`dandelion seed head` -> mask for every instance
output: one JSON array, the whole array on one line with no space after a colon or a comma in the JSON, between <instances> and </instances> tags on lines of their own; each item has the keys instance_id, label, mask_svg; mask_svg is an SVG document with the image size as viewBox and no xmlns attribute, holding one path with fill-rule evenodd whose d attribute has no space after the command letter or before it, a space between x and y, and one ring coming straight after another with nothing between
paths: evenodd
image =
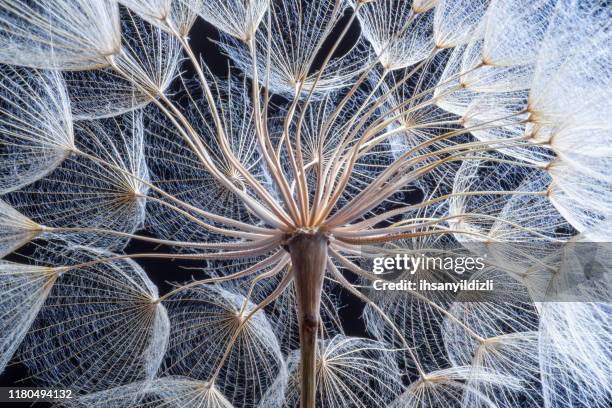
<instances>
[{"instance_id":1,"label":"dandelion seed head","mask_svg":"<svg viewBox=\"0 0 612 408\"><path fill-rule=\"evenodd\" d=\"M78 407L371 407L606 407L610 397L610 306L604 301L610 292L610 256L605 247L612 230L610 62L609 6L596 0L414 0L410 1L202 0L5 0L0 5L0 240L0 274L0 370L21 363L33 385L72 389L76 396L64 405ZM453 271L437 263L373 273L380 260L444 256L452 260L479 257L483 266L478 270ZM459 286L456 291L390 290L408 281ZM219 35L211 41L201 38L200 17ZM461 286L493 281L493 292ZM228 68L207 65L220 55L228 59Z\"/></svg>"}]
</instances>

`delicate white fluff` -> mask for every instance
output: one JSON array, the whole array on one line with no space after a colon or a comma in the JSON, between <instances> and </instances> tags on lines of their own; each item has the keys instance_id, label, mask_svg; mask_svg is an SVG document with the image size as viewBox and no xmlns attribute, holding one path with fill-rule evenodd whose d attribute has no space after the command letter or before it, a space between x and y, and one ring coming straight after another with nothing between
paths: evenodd
<instances>
[{"instance_id":1,"label":"delicate white fluff","mask_svg":"<svg viewBox=\"0 0 612 408\"><path fill-rule=\"evenodd\" d=\"M489 20L485 17L474 31L467 45L461 61L461 75L460 79L462 86L478 92L498 93L509 92L526 89L530 87L534 71L533 61L522 62L518 61L514 62L510 61L499 62L490 60L487 47L492 47L497 44L487 44L485 38Z\"/></svg>"},{"instance_id":2,"label":"delicate white fluff","mask_svg":"<svg viewBox=\"0 0 612 408\"><path fill-rule=\"evenodd\" d=\"M536 62L536 67L533 85L530 92L530 110L536 138L544 141L562 126L579 127L585 122L607 123L612 106L609 99L602 91L609 88L612 77L612 70L607 62L610 45L610 34L606 27L609 21L609 12L597 1L560 0L551 18L548 30L542 42Z\"/></svg>"},{"instance_id":3,"label":"delicate white fluff","mask_svg":"<svg viewBox=\"0 0 612 408\"><path fill-rule=\"evenodd\" d=\"M484 395L500 407L539 407L539 402L538 321L538 317L526 287L513 279L507 274L494 268L488 268L474 274L470 279L481 282L491 278L496 288L491 292L464 291L459 294L449 309L450 314L444 318L444 342L450 360L454 366L469 366L475 378L488 373L494 373L514 379L520 387L507 388L497 384L468 380L470 387L465 393L463 398L465 407L477 406L478 399Z\"/></svg>"},{"instance_id":4,"label":"delicate white fluff","mask_svg":"<svg viewBox=\"0 0 612 408\"><path fill-rule=\"evenodd\" d=\"M74 265L64 269L51 290L44 305L24 341L19 358L44 385L61 388L70 388L79 393L94 392L140 380L150 380L155 376L162 361L170 329L165 307L157 302L158 295L156 287L137 264L131 260L119 259L104 263L91 262L98 259L111 257L115 254L84 247L73 247L69 250L57 248L52 254L61 265Z\"/></svg>"},{"instance_id":5,"label":"delicate white fluff","mask_svg":"<svg viewBox=\"0 0 612 408\"><path fill-rule=\"evenodd\" d=\"M420 291L416 294L409 290L399 290L397 291L375 291L369 296L379 310L368 304L364 309L363 317L368 331L378 340L392 345L399 350L396 354L402 367L406 367L411 373L415 372L417 364L427 371L435 371L450 365L444 343L443 310L449 307L453 300L453 294L447 291ZM394 246L392 254L412 256L436 256L442 251L451 256L465 256L466 252L458 244L448 240L440 241L432 237L417 237L400 241ZM425 280L432 283L455 282L461 279L460 275L439 268L435 266L421 267L415 271L405 270L384 278L392 282L407 280L414 282ZM444 210L432 208L414 215L425 218L441 216ZM382 318L381 312L389 318Z\"/></svg>"},{"instance_id":6,"label":"delicate white fluff","mask_svg":"<svg viewBox=\"0 0 612 408\"><path fill-rule=\"evenodd\" d=\"M349 4L346 0L337 1L325 0L314 2L305 2L301 0L271 1L269 19L264 19L253 40L256 54L256 66L259 81L273 92L291 97L296 94L298 87L302 86L300 96L306 96L312 89L316 96L350 84L367 62L369 56L359 41L347 54L330 59L322 73L315 58L320 57L324 42L333 29L338 27L338 23ZM224 38L221 46L242 71L253 77L254 65L252 51L249 46L234 38Z\"/></svg>"},{"instance_id":7,"label":"delicate white fluff","mask_svg":"<svg viewBox=\"0 0 612 408\"><path fill-rule=\"evenodd\" d=\"M319 340L316 359L317 371L317 407L328 408L385 406L400 394L402 390L400 371L393 359L393 351L387 349L384 344L368 339L339 335L327 340ZM278 379L260 404L258 408L278 407L289 408L299 405L300 391L299 349L289 355L287 363L290 378L286 384L280 382L287 379Z\"/></svg>"},{"instance_id":8,"label":"delicate white fluff","mask_svg":"<svg viewBox=\"0 0 612 408\"><path fill-rule=\"evenodd\" d=\"M28 2L20 0L5 0L0 5L0 62L39 68L60 69L89 69L108 66L108 57L119 52L121 41L118 6L114 0L42 0L34 2Z\"/></svg>"},{"instance_id":9,"label":"delicate white fluff","mask_svg":"<svg viewBox=\"0 0 612 408\"><path fill-rule=\"evenodd\" d=\"M268 7L270 0L254 0L250 1L238 0L201 0L201 6L196 10L200 16L224 32L241 40L247 41L253 37ZM179 0L184 2L190 0Z\"/></svg>"},{"instance_id":10,"label":"delicate white fluff","mask_svg":"<svg viewBox=\"0 0 612 408\"><path fill-rule=\"evenodd\" d=\"M486 27L484 36L483 57L489 64L508 66L533 63L540 52L542 46L541 42L547 31L550 18L553 13L557 0L516 0L512 1L493 1L487 11L486 16Z\"/></svg>"},{"instance_id":11,"label":"delicate white fluff","mask_svg":"<svg viewBox=\"0 0 612 408\"><path fill-rule=\"evenodd\" d=\"M465 160L456 173L453 186L453 191L456 195L449 199L449 213L451 217L448 221L450 227L459 232L454 234L455 238L462 242L479 241L486 241L489 237L489 232L496 219L502 209L512 196L504 193L509 189L516 190L528 173L525 169L507 164L495 164L486 161L486 157L482 157L482 160ZM544 190L545 186L536 184L531 187L537 192ZM513 218L512 222L521 221Z\"/></svg>"},{"instance_id":12,"label":"delicate white fluff","mask_svg":"<svg viewBox=\"0 0 612 408\"><path fill-rule=\"evenodd\" d=\"M534 82L529 97L530 124L528 131L537 142L549 144L552 150L559 153L559 158L549 165L548 170L553 180L550 191L550 198L554 205L574 227L583 232L610 217L609 192L612 187L609 171L612 163L605 144L609 137L609 118L612 112L612 105L602 90L611 87L612 74L607 55L610 49L610 34L605 29L607 13L598 2L580 2L565 0L559 2L551 19L550 27L542 43L542 51L538 57ZM584 153L587 144L600 147ZM583 147L575 146L578 139ZM572 44L580 44L579 48Z\"/></svg>"},{"instance_id":13,"label":"delicate white fluff","mask_svg":"<svg viewBox=\"0 0 612 408\"><path fill-rule=\"evenodd\" d=\"M440 55L435 55L431 61L431 65L426 64L418 71L429 73L424 77L420 79L416 85L409 81L400 87L395 86L395 75L414 69L410 67L393 74L385 80L385 84L381 88L381 94L386 93L391 94L387 101L388 109L395 109L399 115L398 119L387 127L386 132L391 135L387 141L394 159L401 160L403 155L409 155L403 159L416 159L430 152L434 152L454 144L451 140L441 140L431 143L445 133L454 130L458 121L456 115L446 111L435 105L435 88L444 69ZM413 182L415 187L427 194L438 188L447 188L446 183L450 171L449 167L456 166L456 162L433 169ZM435 155L425 158L424 163L430 164L438 159Z\"/></svg>"},{"instance_id":14,"label":"delicate white fluff","mask_svg":"<svg viewBox=\"0 0 612 408\"><path fill-rule=\"evenodd\" d=\"M145 154L153 183L164 191L191 205L204 209L208 212L256 225L258 221L236 194L228 188L220 184L211 172L204 168L198 155L177 135L175 126L158 110L152 107L147 112L146 119L148 125L145 131ZM219 105L224 135L227 139L229 148L234 156L254 178L265 185L267 179L263 158L257 145L252 105L249 96L250 90L246 79L233 78L229 81L216 84L211 90ZM236 187L243 191L248 191L248 184L244 177L232 162L224 155L219 134L205 99L194 99L194 103L185 113L193 127L198 131L199 139L207 149L218 168ZM210 240L211 232L204 229L188 217L180 215L170 208L157 202L150 202L148 208L150 229L162 237L183 240Z\"/></svg>"},{"instance_id":15,"label":"delicate white fluff","mask_svg":"<svg viewBox=\"0 0 612 408\"><path fill-rule=\"evenodd\" d=\"M484 15L491 0L441 0L435 8L434 27L434 31L433 35L435 44L438 48L445 48L454 47L468 41L477 27Z\"/></svg>"},{"instance_id":16,"label":"delicate white fluff","mask_svg":"<svg viewBox=\"0 0 612 408\"><path fill-rule=\"evenodd\" d=\"M76 132L76 152L52 173L35 183L11 194L8 199L20 211L37 221L51 227L62 227L99 228L131 233L137 230L144 223L148 174L148 170L145 164L142 114L132 113L121 117L92 122L80 122ZM108 248L119 248L124 246L127 239L109 235L85 234L77 233L63 237L76 243L100 246ZM39 200L39 191L47 191L46 201Z\"/></svg>"},{"instance_id":17,"label":"delicate white fluff","mask_svg":"<svg viewBox=\"0 0 612 408\"><path fill-rule=\"evenodd\" d=\"M493 142L508 139L514 139L515 143L509 143L509 147L505 148L501 144L497 151L525 162L542 165L547 164L553 157L551 150L544 146L538 146L526 141L521 141L527 129L525 122L529 115L525 110L527 103L527 91L522 91L507 92L481 93L468 105L461 119L462 126L471 130L471 134L479 140Z\"/></svg>"},{"instance_id":18,"label":"delicate white fluff","mask_svg":"<svg viewBox=\"0 0 612 408\"><path fill-rule=\"evenodd\" d=\"M417 13L408 1L398 0L391 1L378 1L367 3L359 10L359 18L363 34L373 47L382 66L391 70L403 68L416 63L424 59L434 51L433 28L434 11L425 11Z\"/></svg>"},{"instance_id":19,"label":"delicate white fluff","mask_svg":"<svg viewBox=\"0 0 612 408\"><path fill-rule=\"evenodd\" d=\"M32 240L41 234L42 230L41 226L11 207L9 204L0 199L0 258L4 257Z\"/></svg>"},{"instance_id":20,"label":"delicate white fluff","mask_svg":"<svg viewBox=\"0 0 612 408\"><path fill-rule=\"evenodd\" d=\"M0 372L1 374L15 352L46 299L57 277L57 272L52 268L19 264L12 262L0 260L0 308Z\"/></svg>"},{"instance_id":21,"label":"delicate white fluff","mask_svg":"<svg viewBox=\"0 0 612 408\"><path fill-rule=\"evenodd\" d=\"M510 377L488 372L475 373L468 367L453 367L426 373L424 377L418 379L409 385L406 392L399 397L390 407L397 408L430 408L447 407L452 408L480 406L490 408L495 408L496 404L485 395L477 391L472 384L476 383L488 384L492 386L512 388L518 388L517 382ZM474 405L464 405L463 396L465 392L471 392L474 397L470 402ZM472 383L466 383L469 379Z\"/></svg>"},{"instance_id":22,"label":"delicate white fluff","mask_svg":"<svg viewBox=\"0 0 612 408\"><path fill-rule=\"evenodd\" d=\"M70 103L67 94L65 85L60 73L48 71L40 71L7 66L1 66L0 71L0 194L20 188L46 175L59 165L70 153L74 146L73 126Z\"/></svg>"},{"instance_id":23,"label":"delicate white fluff","mask_svg":"<svg viewBox=\"0 0 612 408\"><path fill-rule=\"evenodd\" d=\"M444 70L439 80L439 83L434 92L434 96L437 106L456 115L463 116L472 102L477 98L478 94L476 91L469 89L463 81L463 75L466 71L462 70L463 59L466 52L467 46L464 44L456 47L452 50L444 66Z\"/></svg>"},{"instance_id":24,"label":"delicate white fluff","mask_svg":"<svg viewBox=\"0 0 612 408\"><path fill-rule=\"evenodd\" d=\"M178 408L233 408L232 404L213 386L207 383L180 376L167 376L150 381L138 382L90 394L64 402L64 406L71 408Z\"/></svg>"},{"instance_id":25,"label":"delicate white fluff","mask_svg":"<svg viewBox=\"0 0 612 408\"><path fill-rule=\"evenodd\" d=\"M587 231L595 227L599 224L612 217L612 204L609 198L609 193L612 189L612 182L608 177L602 178L595 175L586 173L575 168L562 160L556 160L549 165L548 171L553 180L549 190L549 199L570 224L580 231ZM609 158L604 159L609 162Z\"/></svg>"},{"instance_id":26,"label":"delicate white fluff","mask_svg":"<svg viewBox=\"0 0 612 408\"><path fill-rule=\"evenodd\" d=\"M550 146L565 165L585 174L589 176L608 181L612 180L612 159L612 127L602 123L597 123L589 124L585 123L577 127L561 127L555 131L554 136L550 142ZM597 145L596 149L591 148Z\"/></svg>"},{"instance_id":27,"label":"delicate white fluff","mask_svg":"<svg viewBox=\"0 0 612 408\"><path fill-rule=\"evenodd\" d=\"M181 35L185 36L187 35L197 16L197 10L201 8L202 0L119 0L119 2L137 13L144 19L151 23L173 32L177 32Z\"/></svg>"},{"instance_id":28,"label":"delicate white fluff","mask_svg":"<svg viewBox=\"0 0 612 408\"><path fill-rule=\"evenodd\" d=\"M121 48L118 53L109 59L110 67L103 69L67 72L64 75L74 117L79 120L112 117L143 107L166 92L178 74L182 56L179 40L173 35L144 21L133 13L127 13L122 23L123 40Z\"/></svg>"},{"instance_id":29,"label":"delicate white fluff","mask_svg":"<svg viewBox=\"0 0 612 408\"><path fill-rule=\"evenodd\" d=\"M610 323L612 310L609 303L580 302L547 302L541 304L540 339L539 337L540 362L544 403L545 408L558 408L570 406L607 407L612 390L609 379L612 368L610 357L612 340Z\"/></svg>"},{"instance_id":30,"label":"delicate white fluff","mask_svg":"<svg viewBox=\"0 0 612 408\"><path fill-rule=\"evenodd\" d=\"M163 302L168 309L171 326L170 340L166 357L167 361L164 372L173 375L182 375L212 384L234 405L242 407L256 406L277 376L286 377L286 369L277 339L264 313L260 311L245 322L245 318L256 306L243 296L216 286L202 284L178 292Z\"/></svg>"}]
</instances>

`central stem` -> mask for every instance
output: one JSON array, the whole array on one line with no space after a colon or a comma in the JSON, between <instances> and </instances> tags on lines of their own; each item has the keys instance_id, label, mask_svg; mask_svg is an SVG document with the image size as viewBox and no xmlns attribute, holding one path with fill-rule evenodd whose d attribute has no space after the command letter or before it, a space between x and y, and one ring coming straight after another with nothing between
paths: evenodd
<instances>
[{"instance_id":1,"label":"central stem","mask_svg":"<svg viewBox=\"0 0 612 408\"><path fill-rule=\"evenodd\" d=\"M322 289L327 259L327 248L328 240L327 236L319 231L298 231L289 238L286 246L292 261L299 323L300 345L301 391L301 408L314 408L316 399L316 367L317 331L319 327L320 317L319 313Z\"/></svg>"}]
</instances>

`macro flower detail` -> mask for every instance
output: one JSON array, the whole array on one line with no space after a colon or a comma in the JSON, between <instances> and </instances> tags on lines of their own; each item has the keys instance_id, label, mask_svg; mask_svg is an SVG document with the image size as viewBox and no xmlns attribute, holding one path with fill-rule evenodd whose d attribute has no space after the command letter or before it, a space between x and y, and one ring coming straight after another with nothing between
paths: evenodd
<instances>
[{"instance_id":1,"label":"macro flower detail","mask_svg":"<svg viewBox=\"0 0 612 408\"><path fill-rule=\"evenodd\" d=\"M612 77L609 3L589 0L1 0L0 5L0 375L1 386L34 386L71 391L72 398L52 402L68 407L314 408L389 407L606 408L612 399L611 367L612 185Z\"/></svg>"}]
</instances>

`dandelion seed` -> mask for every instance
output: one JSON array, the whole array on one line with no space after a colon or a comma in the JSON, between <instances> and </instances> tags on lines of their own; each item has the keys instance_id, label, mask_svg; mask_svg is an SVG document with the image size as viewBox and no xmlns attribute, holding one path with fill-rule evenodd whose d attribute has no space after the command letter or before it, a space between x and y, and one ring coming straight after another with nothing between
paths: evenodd
<instances>
[{"instance_id":1,"label":"dandelion seed","mask_svg":"<svg viewBox=\"0 0 612 408\"><path fill-rule=\"evenodd\" d=\"M252 38L263 18L268 8L269 0L256 0L252 1L232 0L218 2L213 0L201 0L201 5L195 10L200 16L228 34L242 40L248 40Z\"/></svg>"},{"instance_id":2,"label":"dandelion seed","mask_svg":"<svg viewBox=\"0 0 612 408\"><path fill-rule=\"evenodd\" d=\"M155 99L166 93L177 74L181 56L179 40L168 33L139 19L132 14L127 13L122 20L122 33L124 40L119 51L115 54L109 57L109 66L103 69L65 72L64 75L74 117L78 120L85 120L116 116L144 107Z\"/></svg>"},{"instance_id":3,"label":"dandelion seed","mask_svg":"<svg viewBox=\"0 0 612 408\"><path fill-rule=\"evenodd\" d=\"M386 351L382 345L370 340L358 338L353 338L340 335L321 343L320 350L316 360L318 384L317 393L317 405L329 407L354 406L377 406L386 404L396 397L401 387L398 381L398 368L390 351ZM277 380L265 398L262 406L269 406L290 407L298 405L300 392L299 385L299 357L295 351L288 359L289 380L286 385L280 383L284 379ZM285 389L284 393L279 391Z\"/></svg>"},{"instance_id":4,"label":"dandelion seed","mask_svg":"<svg viewBox=\"0 0 612 408\"><path fill-rule=\"evenodd\" d=\"M263 312L259 312L248 321L244 319L255 308L244 297L219 288L200 285L181 292L163 302L168 308L172 330L167 354L168 366L164 371L173 375L181 375L214 384L236 406L255 406L276 375L285 376L286 370L277 340L268 321ZM229 348L232 342L237 342L235 346Z\"/></svg>"},{"instance_id":5,"label":"dandelion seed","mask_svg":"<svg viewBox=\"0 0 612 408\"><path fill-rule=\"evenodd\" d=\"M123 406L140 407L170 407L179 406L189 408L229 408L233 407L217 389L209 384L184 377L174 376L168 376L151 381L134 383L87 395L67 402L65 406L78 408L93 407L99 408Z\"/></svg>"},{"instance_id":6,"label":"dandelion seed","mask_svg":"<svg viewBox=\"0 0 612 408\"><path fill-rule=\"evenodd\" d=\"M108 57L118 53L121 42L121 35L119 21L119 11L114 1L99 0L71 1L73 0L27 2L16 0L7 0L1 5L0 24L0 61L4 63L27 66L36 68L77 70L98 68L108 66Z\"/></svg>"},{"instance_id":7,"label":"dandelion seed","mask_svg":"<svg viewBox=\"0 0 612 408\"><path fill-rule=\"evenodd\" d=\"M197 12L202 5L202 0L156 0L152 1L142 0L121 0L120 2L140 15L144 19L152 24L157 25L164 29L176 30L183 36L187 35L197 16Z\"/></svg>"},{"instance_id":8,"label":"dandelion seed","mask_svg":"<svg viewBox=\"0 0 612 408\"><path fill-rule=\"evenodd\" d=\"M31 183L46 175L59 165L70 153L74 147L73 123L65 86L60 74L56 72L47 72L3 66L0 70L0 138L1 143L0 154L2 161L0 165L0 192L5 193Z\"/></svg>"},{"instance_id":9,"label":"dandelion seed","mask_svg":"<svg viewBox=\"0 0 612 408\"><path fill-rule=\"evenodd\" d=\"M56 271L52 268L37 266L22 265L7 261L0 261L0 287L4 296L0 302L2 313L0 320L0 327L2 331L0 338L0 369L4 370L29 328L32 322L43 305L57 277Z\"/></svg>"},{"instance_id":10,"label":"dandelion seed","mask_svg":"<svg viewBox=\"0 0 612 408\"><path fill-rule=\"evenodd\" d=\"M254 67L258 71L257 76L262 85L269 86L273 92L291 97L297 94L304 96L311 92L319 94L349 85L363 67L368 58L367 52L359 45L355 45L348 53L329 62L323 71L319 72L316 66L316 60L329 34L334 30L350 2L325 0L319 2L305 3L299 0L292 0L284 2L271 2L269 19L264 19L251 44L240 42L232 38L227 38L222 44L224 49L241 69L250 75L255 74Z\"/></svg>"},{"instance_id":11,"label":"dandelion seed","mask_svg":"<svg viewBox=\"0 0 612 408\"><path fill-rule=\"evenodd\" d=\"M129 233L136 231L144 223L145 211L145 201L141 198L147 194L148 169L145 164L143 139L142 118L140 114L129 114L123 117L94 122L82 122L76 130L75 153L53 172L33 185L28 186L11 194L9 198L15 207L32 218L49 227L96 227ZM74 234L71 239L67 233L63 239L70 239L79 244L94 244L109 248L125 245L126 240L119 237ZM39 202L40 191L48 192L46 202L41 206Z\"/></svg>"},{"instance_id":12,"label":"dandelion seed","mask_svg":"<svg viewBox=\"0 0 612 408\"><path fill-rule=\"evenodd\" d=\"M1 218L0 225L0 255L6 256L38 236L43 232L41 226L17 211L5 202L0 200L0 214Z\"/></svg>"},{"instance_id":13,"label":"dandelion seed","mask_svg":"<svg viewBox=\"0 0 612 408\"><path fill-rule=\"evenodd\" d=\"M34 376L57 387L70 388L84 393L102 390L140 380L152 379L158 371L168 339L168 319L164 306L151 301L157 297L157 290L139 266L131 260L121 259L105 263L96 262L100 257L112 258L112 254L83 247L77 247L69 251L63 250L58 263L63 258L64 271L50 290L44 305L26 337L20 353L20 360L31 369Z\"/></svg>"}]
</instances>

